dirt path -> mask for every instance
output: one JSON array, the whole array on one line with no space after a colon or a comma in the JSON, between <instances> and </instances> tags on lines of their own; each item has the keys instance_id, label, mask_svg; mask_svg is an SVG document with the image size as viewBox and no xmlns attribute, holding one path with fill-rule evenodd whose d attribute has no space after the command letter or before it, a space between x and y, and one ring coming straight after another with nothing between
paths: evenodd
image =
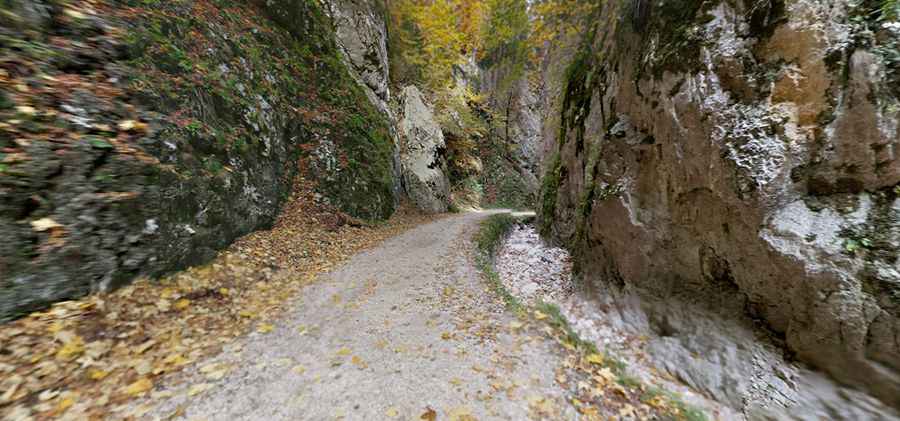
<instances>
[{"instance_id":1,"label":"dirt path","mask_svg":"<svg viewBox=\"0 0 900 421\"><path fill-rule=\"evenodd\" d=\"M147 418L257 420L392 419L430 419L433 410L438 419L522 419L535 418L576 419L576 411L568 402L554 372L564 357L556 343L544 336L529 334L488 290L472 263L470 239L488 213L467 213L420 226L356 256L303 291L288 313L267 332L256 332L230 346L216 358L197 365L191 381L156 396L172 396L155 404Z\"/></svg>"}]
</instances>

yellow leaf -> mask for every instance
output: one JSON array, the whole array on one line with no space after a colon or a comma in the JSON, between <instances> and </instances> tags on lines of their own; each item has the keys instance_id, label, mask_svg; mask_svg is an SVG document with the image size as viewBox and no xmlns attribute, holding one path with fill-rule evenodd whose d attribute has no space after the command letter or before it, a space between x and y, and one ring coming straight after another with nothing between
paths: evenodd
<instances>
[{"instance_id":1,"label":"yellow leaf","mask_svg":"<svg viewBox=\"0 0 900 421\"><path fill-rule=\"evenodd\" d=\"M598 365L602 365L604 361L604 356L600 354L595 353L587 356L586 359L587 362Z\"/></svg>"},{"instance_id":2,"label":"yellow leaf","mask_svg":"<svg viewBox=\"0 0 900 421\"><path fill-rule=\"evenodd\" d=\"M212 388L214 386L206 382L205 383L197 384L190 387L188 391L188 397L192 397L202 393Z\"/></svg>"},{"instance_id":3,"label":"yellow leaf","mask_svg":"<svg viewBox=\"0 0 900 421\"><path fill-rule=\"evenodd\" d=\"M182 365L186 364L190 361L181 354L171 354L164 359L163 362L168 364L175 365Z\"/></svg>"},{"instance_id":4,"label":"yellow leaf","mask_svg":"<svg viewBox=\"0 0 900 421\"><path fill-rule=\"evenodd\" d=\"M101 380L105 378L109 373L106 371L94 368L93 368L88 371L89 378L93 380Z\"/></svg>"},{"instance_id":5,"label":"yellow leaf","mask_svg":"<svg viewBox=\"0 0 900 421\"><path fill-rule=\"evenodd\" d=\"M523 327L523 323L522 323L518 321L511 321L509 325L511 329L515 330L519 329Z\"/></svg>"},{"instance_id":6,"label":"yellow leaf","mask_svg":"<svg viewBox=\"0 0 900 421\"><path fill-rule=\"evenodd\" d=\"M385 413L386 416L392 418L397 417L399 414L398 410L394 407L391 407L387 409Z\"/></svg>"},{"instance_id":7,"label":"yellow leaf","mask_svg":"<svg viewBox=\"0 0 900 421\"><path fill-rule=\"evenodd\" d=\"M263 323L258 326L257 330L259 333L263 333L263 334L271 332L274 328L275 327L271 324L267 323Z\"/></svg>"},{"instance_id":8,"label":"yellow leaf","mask_svg":"<svg viewBox=\"0 0 900 421\"><path fill-rule=\"evenodd\" d=\"M227 288L220 288L219 293L225 296L227 296L230 294L230 290Z\"/></svg>"},{"instance_id":9,"label":"yellow leaf","mask_svg":"<svg viewBox=\"0 0 900 421\"><path fill-rule=\"evenodd\" d=\"M138 395L148 391L154 386L151 380L147 378L141 378L125 388L125 393L132 396Z\"/></svg>"},{"instance_id":10,"label":"yellow leaf","mask_svg":"<svg viewBox=\"0 0 900 421\"><path fill-rule=\"evenodd\" d=\"M257 315L255 313L247 310L241 310L239 313L240 316L246 318L253 318Z\"/></svg>"},{"instance_id":11,"label":"yellow leaf","mask_svg":"<svg viewBox=\"0 0 900 421\"><path fill-rule=\"evenodd\" d=\"M352 351L348 348L344 347L337 351L337 355L342 356L350 355Z\"/></svg>"},{"instance_id":12,"label":"yellow leaf","mask_svg":"<svg viewBox=\"0 0 900 421\"><path fill-rule=\"evenodd\" d=\"M452 336L450 332L444 332L441 334L441 338L444 340L448 340L452 338Z\"/></svg>"},{"instance_id":13,"label":"yellow leaf","mask_svg":"<svg viewBox=\"0 0 900 421\"><path fill-rule=\"evenodd\" d=\"M190 300L185 298L182 298L175 302L174 307L179 310L183 310L190 306Z\"/></svg>"},{"instance_id":14,"label":"yellow leaf","mask_svg":"<svg viewBox=\"0 0 900 421\"><path fill-rule=\"evenodd\" d=\"M296 373L297 374L304 374L306 370L304 366L300 365L297 365L292 368L292 371Z\"/></svg>"},{"instance_id":15,"label":"yellow leaf","mask_svg":"<svg viewBox=\"0 0 900 421\"><path fill-rule=\"evenodd\" d=\"M549 316L544 313L538 310L535 310L534 313L535 318L538 320L543 320L547 318Z\"/></svg>"},{"instance_id":16,"label":"yellow leaf","mask_svg":"<svg viewBox=\"0 0 900 421\"><path fill-rule=\"evenodd\" d=\"M65 411L75 403L75 402L74 398L70 397L66 397L59 400L56 410L59 414Z\"/></svg>"},{"instance_id":17,"label":"yellow leaf","mask_svg":"<svg viewBox=\"0 0 900 421\"><path fill-rule=\"evenodd\" d=\"M70 361L75 359L84 352L84 344L82 338L76 335L72 335L72 337L59 348L56 354L57 359L66 361Z\"/></svg>"}]
</instances>

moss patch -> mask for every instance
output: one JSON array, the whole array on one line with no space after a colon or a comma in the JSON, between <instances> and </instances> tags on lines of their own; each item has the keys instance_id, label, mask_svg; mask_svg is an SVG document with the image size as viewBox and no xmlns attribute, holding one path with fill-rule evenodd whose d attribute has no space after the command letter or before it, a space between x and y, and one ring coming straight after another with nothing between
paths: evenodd
<instances>
[{"instance_id":1,"label":"moss patch","mask_svg":"<svg viewBox=\"0 0 900 421\"><path fill-rule=\"evenodd\" d=\"M545 236L549 235L555 215L558 192L561 180L561 158L557 151L550 159L550 163L542 179L540 195L540 228L541 234Z\"/></svg>"},{"instance_id":2,"label":"moss patch","mask_svg":"<svg viewBox=\"0 0 900 421\"><path fill-rule=\"evenodd\" d=\"M501 297L508 309L517 312L521 312L523 308L519 300L506 289L501 282L493 266L496 251L513 228L517 221L512 215L503 213L491 216L481 223L481 227L476 237L475 242L479 253L476 259L477 266L486 278L492 290Z\"/></svg>"}]
</instances>

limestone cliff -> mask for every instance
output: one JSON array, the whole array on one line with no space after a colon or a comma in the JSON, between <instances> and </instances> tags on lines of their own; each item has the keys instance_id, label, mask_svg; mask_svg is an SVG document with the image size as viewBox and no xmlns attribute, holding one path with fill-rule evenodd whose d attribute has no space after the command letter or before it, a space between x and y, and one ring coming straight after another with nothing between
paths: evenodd
<instances>
[{"instance_id":1,"label":"limestone cliff","mask_svg":"<svg viewBox=\"0 0 900 421\"><path fill-rule=\"evenodd\" d=\"M612 0L605 3L579 52L567 70L558 119L545 137L546 156L540 212L545 231L574 249L582 276L619 306L639 305L652 328L673 339L692 329L691 324L676 320L680 305L709 307L712 311L738 313L759 321L801 359L824 369L839 381L870 391L890 405L900 406L900 200L900 59L900 24L882 13L879 2L836 0L685 1ZM749 390L736 390L737 403Z\"/></svg>"},{"instance_id":2,"label":"limestone cliff","mask_svg":"<svg viewBox=\"0 0 900 421\"><path fill-rule=\"evenodd\" d=\"M392 163L395 150L387 118L372 105L343 62L331 21L317 3L304 1L79 1L13 0L0 3L0 214L0 321L55 301L117 286L141 275L154 275L205 261L240 235L271 225L299 175L314 183L323 200L349 214L370 220L391 216L398 196ZM379 93L378 78L367 74Z\"/></svg>"},{"instance_id":3,"label":"limestone cliff","mask_svg":"<svg viewBox=\"0 0 900 421\"><path fill-rule=\"evenodd\" d=\"M398 127L401 138L401 147L400 156L404 189L413 204L423 210L436 213L447 211L449 202L449 181L446 174L446 161L444 155L446 146L441 128L435 120L431 108L417 88L413 86L406 86L400 94L400 106Z\"/></svg>"}]
</instances>

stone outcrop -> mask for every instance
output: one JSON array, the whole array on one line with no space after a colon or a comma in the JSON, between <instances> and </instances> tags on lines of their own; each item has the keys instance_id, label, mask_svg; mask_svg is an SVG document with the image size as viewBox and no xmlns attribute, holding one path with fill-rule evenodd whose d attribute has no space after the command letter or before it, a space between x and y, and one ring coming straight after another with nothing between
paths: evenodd
<instances>
[{"instance_id":1,"label":"stone outcrop","mask_svg":"<svg viewBox=\"0 0 900 421\"><path fill-rule=\"evenodd\" d=\"M379 220L391 216L396 202L392 169L393 144L387 119L370 103L341 62L329 19L314 1L179 2L143 2L126 11L118 2L92 2L90 7L69 9L67 3L39 0L13 0L5 3L0 18L0 173L0 322L54 302L116 287L142 275L154 276L207 260L240 236L272 225L299 174L315 185L323 200L356 217Z\"/></svg>"},{"instance_id":2,"label":"stone outcrop","mask_svg":"<svg viewBox=\"0 0 900 421\"><path fill-rule=\"evenodd\" d=\"M760 323L804 361L824 370L839 381L866 390L893 407L900 407L900 159L900 101L898 95L900 23L880 20L876 2L802 0L737 2L619 0L606 2L585 46L568 68L557 121L545 133L545 164L540 211L544 231L572 247L582 276L612 304L639 310L634 316L671 341L694 333L683 306L735 312ZM713 371L692 380L720 391ZM739 403L752 391L736 390L729 398Z\"/></svg>"},{"instance_id":3,"label":"stone outcrop","mask_svg":"<svg viewBox=\"0 0 900 421\"><path fill-rule=\"evenodd\" d=\"M325 3L335 29L336 40L342 54L349 66L351 72L365 88L370 99L385 115L390 113L388 105L391 96L389 86L388 37L384 3L379 0L330 0Z\"/></svg>"},{"instance_id":4,"label":"stone outcrop","mask_svg":"<svg viewBox=\"0 0 900 421\"><path fill-rule=\"evenodd\" d=\"M406 86L400 94L400 107L398 128L401 139L401 146L400 150L402 171L402 178L407 195L415 206L424 211L437 213L447 211L449 203L449 181L446 174L445 145L443 134L440 127L435 120L431 109L418 89L413 86Z\"/></svg>"}]
</instances>

